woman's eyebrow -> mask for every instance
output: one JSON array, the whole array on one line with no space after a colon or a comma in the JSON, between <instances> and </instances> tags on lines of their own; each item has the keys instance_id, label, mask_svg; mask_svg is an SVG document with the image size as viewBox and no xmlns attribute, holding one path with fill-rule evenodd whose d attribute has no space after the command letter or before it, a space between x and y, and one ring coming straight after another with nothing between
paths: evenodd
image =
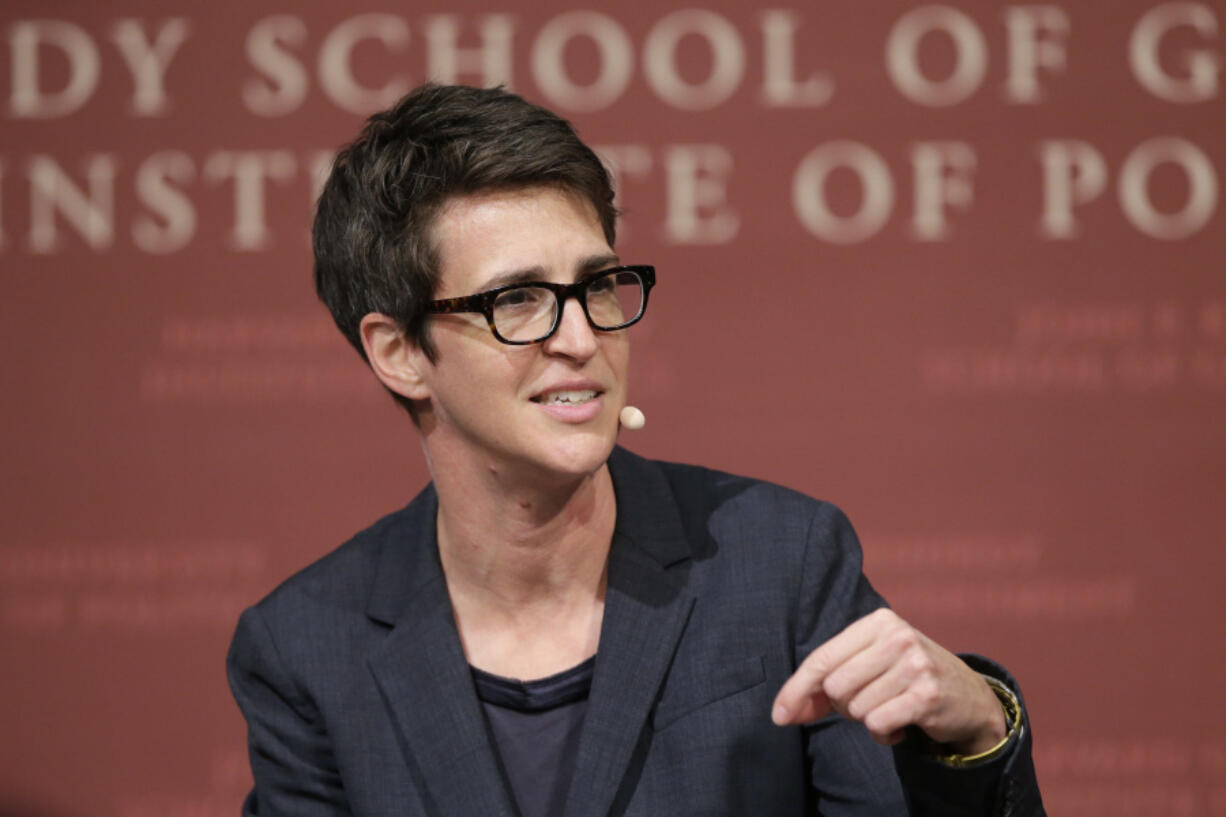
<instances>
[{"instance_id":1,"label":"woman's eyebrow","mask_svg":"<svg viewBox=\"0 0 1226 817\"><path fill-rule=\"evenodd\" d=\"M532 282L543 280L546 271L540 265L504 272L494 276L481 285L478 291L485 291L509 284Z\"/></svg>"},{"instance_id":2,"label":"woman's eyebrow","mask_svg":"<svg viewBox=\"0 0 1226 817\"><path fill-rule=\"evenodd\" d=\"M582 260L579 265L579 271L581 275L588 273L600 271L611 266L616 266L620 264L620 259L615 253L603 253L602 254L591 256Z\"/></svg>"},{"instance_id":3,"label":"woman's eyebrow","mask_svg":"<svg viewBox=\"0 0 1226 817\"><path fill-rule=\"evenodd\" d=\"M510 284L534 282L546 280L547 273L544 267L535 264L535 266L512 270L497 274L483 283L477 291L481 292L486 291ZM602 253L584 258L578 263L576 280L620 263L619 257L613 253Z\"/></svg>"}]
</instances>

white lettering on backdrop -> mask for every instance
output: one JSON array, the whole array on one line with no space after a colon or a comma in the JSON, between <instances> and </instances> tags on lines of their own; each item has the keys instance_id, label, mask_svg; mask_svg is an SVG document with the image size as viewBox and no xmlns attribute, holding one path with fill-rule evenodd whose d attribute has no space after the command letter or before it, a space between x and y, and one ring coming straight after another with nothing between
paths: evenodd
<instances>
[{"instance_id":1,"label":"white lettering on backdrop","mask_svg":"<svg viewBox=\"0 0 1226 817\"><path fill-rule=\"evenodd\" d=\"M166 119L186 114L205 92L211 111L225 105L215 94L231 94L234 122L292 117L314 99L358 116L387 105L423 79L507 85L571 116L618 110L633 95L633 115L662 126L736 105L770 112L770 127L821 133L822 138L779 154L778 204L790 207L800 228L819 241L849 245L873 239L897 219L913 241L954 241L977 207L975 177L1027 157L1037 211L1033 229L1042 241L1068 241L1122 227L1154 240L1179 241L1209 230L1219 215L1221 140L1197 144L1198 128L1167 127L1156 135L1136 116L1129 144L1109 150L1076 133L1043 133L1045 106L1055 98L1067 106L1073 52L1104 48L1102 33L1088 31L1092 13L1058 4L1007 4L992 14L968 3L914 5L875 23L875 56L823 48L838 33L836 18L793 8L767 8L740 17L726 10L690 8L628 23L614 14L579 9L527 23L523 15L360 13L322 23L291 14L264 15L238 33L244 68L231 83L203 83L186 63L218 49L188 17L15 20L0 41L8 50L7 141L0 154L0 252L58 253L75 246L97 253L125 246L156 255L190 247L205 217L229 219L221 233L233 249L252 253L276 246L277 214L296 202L306 215L328 167L329 150L289 150L266 142L193 151L170 144L134 157L93 141L92 118L104 117L109 134L117 117ZM744 172L744 136L673 141L654 128L661 138L601 146L618 188L660 198L662 239L671 244L724 244L742 234L748 206L737 200L737 171ZM1110 89L1126 107L1139 111L1145 100L1183 112L1218 103L1223 61L1219 11L1204 2L1161 2L1133 13L1117 46L1128 60ZM871 105L944 109L992 104L1033 111L1034 136L980 137L990 114L959 118L955 130L892 144L874 144L845 131L866 102L840 98L839 74L869 71L888 94ZM72 121L80 151L60 154L37 137L22 139L22 128L57 120Z\"/></svg>"}]
</instances>

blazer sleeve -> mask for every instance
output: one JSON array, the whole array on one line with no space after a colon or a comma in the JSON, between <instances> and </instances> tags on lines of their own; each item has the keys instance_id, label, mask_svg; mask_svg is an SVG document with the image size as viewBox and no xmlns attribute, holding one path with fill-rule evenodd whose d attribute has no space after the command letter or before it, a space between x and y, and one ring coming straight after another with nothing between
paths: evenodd
<instances>
[{"instance_id":1,"label":"blazer sleeve","mask_svg":"<svg viewBox=\"0 0 1226 817\"><path fill-rule=\"evenodd\" d=\"M1002 755L983 765L960 769L944 765L919 748L927 742L913 735L893 749L896 766L907 797L910 813L914 815L940 815L944 817L979 817L986 814L995 817L1046 817L1033 764L1029 721L1019 685L1003 667L982 656L965 654L960 656L972 669L1001 681L1013 691L1021 705L1021 728L1013 742Z\"/></svg>"},{"instance_id":2,"label":"blazer sleeve","mask_svg":"<svg viewBox=\"0 0 1226 817\"><path fill-rule=\"evenodd\" d=\"M227 674L234 697L248 724L248 744L254 787L242 806L242 817L337 817L351 814L319 712L288 671L258 607L243 612L227 658Z\"/></svg>"},{"instance_id":3,"label":"blazer sleeve","mask_svg":"<svg viewBox=\"0 0 1226 817\"><path fill-rule=\"evenodd\" d=\"M991 763L972 768L952 769L917 751L912 744L893 749L875 743L861 725L834 714L805 728L811 782L818 802L817 812L824 817L893 817L903 814L913 817L1042 817L1044 813L1033 766L1028 721L1010 749ZM861 547L849 521L838 508L823 502L817 509L809 531L797 615L795 661L798 665L809 653L857 619L887 604L863 575ZM1002 668L976 656L963 656L974 669L1002 679L1021 697L1016 685Z\"/></svg>"}]
</instances>

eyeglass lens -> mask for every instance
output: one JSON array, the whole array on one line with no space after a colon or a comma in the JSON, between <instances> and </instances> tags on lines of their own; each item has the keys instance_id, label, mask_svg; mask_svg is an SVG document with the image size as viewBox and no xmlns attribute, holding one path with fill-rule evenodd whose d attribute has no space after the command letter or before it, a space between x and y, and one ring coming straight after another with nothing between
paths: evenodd
<instances>
[{"instance_id":1,"label":"eyeglass lens","mask_svg":"<svg viewBox=\"0 0 1226 817\"><path fill-rule=\"evenodd\" d=\"M538 340L548 336L553 328L558 307L558 299L553 290L542 287L525 286L511 289L499 294L493 305L494 326L499 335L509 341L528 342ZM589 279L583 294L590 322L598 329L611 330L627 325L639 317L643 303L643 285L639 275L631 271L613 271Z\"/></svg>"}]
</instances>

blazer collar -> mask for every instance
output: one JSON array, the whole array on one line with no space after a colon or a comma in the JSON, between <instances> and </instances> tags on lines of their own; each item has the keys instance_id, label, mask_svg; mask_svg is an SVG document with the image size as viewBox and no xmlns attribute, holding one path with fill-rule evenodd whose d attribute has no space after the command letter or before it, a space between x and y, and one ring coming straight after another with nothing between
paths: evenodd
<instances>
[{"instance_id":1,"label":"blazer collar","mask_svg":"<svg viewBox=\"0 0 1226 817\"><path fill-rule=\"evenodd\" d=\"M685 588L685 567L690 549L670 484L659 466L619 448L608 461L617 495L617 522L609 560L606 600L594 676L565 813L577 817L601 817L626 805L645 754L639 750L653 708L694 601ZM456 627L437 553L435 525L438 498L429 486L405 509L388 520L367 611L371 618L394 626L385 643L369 657L369 665L402 738L405 752L418 786L440 814L515 815L515 811L492 747Z\"/></svg>"},{"instance_id":2,"label":"blazer collar","mask_svg":"<svg viewBox=\"0 0 1226 817\"><path fill-rule=\"evenodd\" d=\"M617 446L608 461L617 500L616 530L638 549L653 559L662 567L669 567L688 558L690 551L680 513L672 488L659 464L645 459Z\"/></svg>"},{"instance_id":3,"label":"blazer collar","mask_svg":"<svg viewBox=\"0 0 1226 817\"><path fill-rule=\"evenodd\" d=\"M436 543L437 495L431 482L422 490L409 505L379 522L372 533L379 538L377 564L366 609L367 616L385 625L394 625L403 617L409 604L419 588L427 587L443 578Z\"/></svg>"}]
</instances>

